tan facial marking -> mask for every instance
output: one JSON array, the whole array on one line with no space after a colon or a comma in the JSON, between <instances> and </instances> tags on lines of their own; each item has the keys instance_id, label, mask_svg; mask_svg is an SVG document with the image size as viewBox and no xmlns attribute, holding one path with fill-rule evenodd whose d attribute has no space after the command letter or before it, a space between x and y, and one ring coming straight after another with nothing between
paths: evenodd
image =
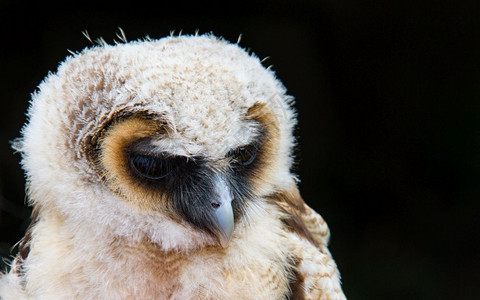
<instances>
[{"instance_id":1,"label":"tan facial marking","mask_svg":"<svg viewBox=\"0 0 480 300\"><path fill-rule=\"evenodd\" d=\"M254 189L261 191L263 186L268 185L271 168L277 158L278 149L276 147L280 138L280 132L278 124L274 114L273 113L266 103L257 103L248 109L246 120L253 120L261 124L261 126L264 132L261 138L261 142L260 151L258 152L257 159L261 166L252 174L250 174L250 179L252 180Z\"/></svg>"},{"instance_id":2,"label":"tan facial marking","mask_svg":"<svg viewBox=\"0 0 480 300\"><path fill-rule=\"evenodd\" d=\"M138 117L132 117L132 118L114 123L100 142L101 153L99 157L99 162L102 175L111 189L125 200L141 210L158 210L165 206L162 203L160 193L154 193L146 189L136 180L131 175L129 171L128 161L126 153L127 147L132 143L141 139L165 133L165 125L158 121L145 119Z\"/></svg>"}]
</instances>

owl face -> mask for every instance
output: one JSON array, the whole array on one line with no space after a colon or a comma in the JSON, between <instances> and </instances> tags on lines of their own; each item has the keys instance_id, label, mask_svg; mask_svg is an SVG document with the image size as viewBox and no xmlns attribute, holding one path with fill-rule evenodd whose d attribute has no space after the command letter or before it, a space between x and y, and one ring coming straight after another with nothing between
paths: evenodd
<instances>
[{"instance_id":1,"label":"owl face","mask_svg":"<svg viewBox=\"0 0 480 300\"><path fill-rule=\"evenodd\" d=\"M167 115L158 116L156 120L140 115L130 116L116 122L106 129L105 137L99 138L97 167L107 186L123 200L140 210L161 212L180 222L186 221L197 229L208 232L216 236L222 245L226 246L233 232L235 220L241 219L246 213L248 205L255 205L254 201L262 196L262 186L270 185L269 171L272 158L277 156L277 151L278 127L270 110L266 105L257 103L247 110L240 121L248 132L245 139L232 139L232 144L226 146L226 150L211 153L197 145L197 152L192 152L187 148L190 141L177 132L169 124Z\"/></svg>"},{"instance_id":2,"label":"owl face","mask_svg":"<svg viewBox=\"0 0 480 300\"><path fill-rule=\"evenodd\" d=\"M292 131L295 121L289 98L284 89L271 72L262 67L257 58L249 55L237 46L209 36L185 36L88 49L64 62L56 74L49 77L40 87L40 92L34 96L30 112L30 123L26 126L20 148L24 154L24 163L33 193L44 193L41 205L60 207L67 218L80 222L86 218L78 210L89 208L89 222L100 227L115 227L111 234L145 236L153 240L165 238L165 222L192 240L198 235L226 246L236 228L247 221L253 210L263 207L264 197L292 183L293 177L290 173L293 140Z\"/></svg>"}]
</instances>

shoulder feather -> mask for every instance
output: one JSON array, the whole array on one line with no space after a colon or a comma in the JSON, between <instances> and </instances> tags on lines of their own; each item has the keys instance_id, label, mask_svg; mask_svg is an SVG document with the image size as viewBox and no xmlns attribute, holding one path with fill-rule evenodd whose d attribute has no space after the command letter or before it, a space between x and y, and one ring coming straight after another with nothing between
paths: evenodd
<instances>
[{"instance_id":1,"label":"shoulder feather","mask_svg":"<svg viewBox=\"0 0 480 300\"><path fill-rule=\"evenodd\" d=\"M272 195L268 198L270 202L277 206L283 212L282 220L286 227L309 241L317 247L323 246L328 244L329 236L330 235L328 226L322 217L305 203L300 194L297 187L293 186L290 190L278 192Z\"/></svg>"},{"instance_id":2,"label":"shoulder feather","mask_svg":"<svg viewBox=\"0 0 480 300\"><path fill-rule=\"evenodd\" d=\"M12 264L12 268L11 273L22 276L24 272L23 267L24 262L27 258L30 252L30 247L32 236L32 234L34 227L38 221L39 217L38 209L34 208L32 212L31 218L31 222L28 227L24 236L18 244L18 252Z\"/></svg>"}]
</instances>

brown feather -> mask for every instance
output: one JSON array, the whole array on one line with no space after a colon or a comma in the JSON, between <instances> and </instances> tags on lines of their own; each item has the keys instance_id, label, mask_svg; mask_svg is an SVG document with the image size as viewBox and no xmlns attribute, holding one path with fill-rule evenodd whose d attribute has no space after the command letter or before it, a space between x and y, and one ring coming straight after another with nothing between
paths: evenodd
<instances>
[{"instance_id":1,"label":"brown feather","mask_svg":"<svg viewBox=\"0 0 480 300\"><path fill-rule=\"evenodd\" d=\"M285 191L276 193L267 198L268 200L279 208L284 215L282 218L282 221L289 230L295 232L300 236L306 239L318 248L319 244L307 227L302 216L305 214L306 210L305 204L298 191L295 186L291 191Z\"/></svg>"},{"instance_id":2,"label":"brown feather","mask_svg":"<svg viewBox=\"0 0 480 300\"><path fill-rule=\"evenodd\" d=\"M23 263L27 258L30 252L30 243L32 236L32 232L35 225L39 219L38 208L35 208L32 210L31 221L22 240L19 242L18 251L17 255L14 262L14 268L12 271L17 274L23 274Z\"/></svg>"},{"instance_id":3,"label":"brown feather","mask_svg":"<svg viewBox=\"0 0 480 300\"><path fill-rule=\"evenodd\" d=\"M299 261L297 260L295 264L295 267L292 272L292 279L291 277L289 283L290 291L290 295L289 299L294 300L301 300L305 299L304 282L305 278L303 274L301 274L298 270Z\"/></svg>"}]
</instances>

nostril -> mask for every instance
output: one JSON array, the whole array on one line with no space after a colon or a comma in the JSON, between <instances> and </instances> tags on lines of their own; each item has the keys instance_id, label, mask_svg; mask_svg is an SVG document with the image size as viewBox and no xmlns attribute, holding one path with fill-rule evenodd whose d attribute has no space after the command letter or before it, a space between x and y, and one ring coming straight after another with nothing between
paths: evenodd
<instances>
[{"instance_id":1,"label":"nostril","mask_svg":"<svg viewBox=\"0 0 480 300\"><path fill-rule=\"evenodd\" d=\"M212 202L211 205L214 209L216 209L220 207L222 205L218 202Z\"/></svg>"}]
</instances>

